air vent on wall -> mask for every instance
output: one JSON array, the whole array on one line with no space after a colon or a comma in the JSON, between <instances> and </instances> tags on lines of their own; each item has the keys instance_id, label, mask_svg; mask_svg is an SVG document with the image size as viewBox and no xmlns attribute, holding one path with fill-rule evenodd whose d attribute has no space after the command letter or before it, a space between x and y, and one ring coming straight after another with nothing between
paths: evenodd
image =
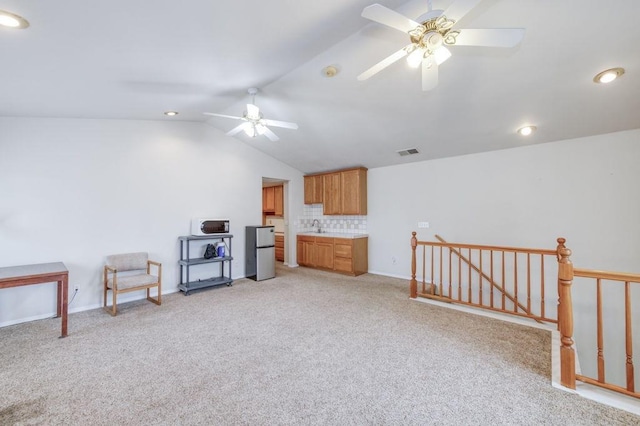
<instances>
[{"instance_id":1,"label":"air vent on wall","mask_svg":"<svg viewBox=\"0 0 640 426\"><path fill-rule=\"evenodd\" d=\"M401 156L405 156L410 155L417 154L420 152L415 148L409 148L411 149L406 149L397 151L397 153Z\"/></svg>"}]
</instances>

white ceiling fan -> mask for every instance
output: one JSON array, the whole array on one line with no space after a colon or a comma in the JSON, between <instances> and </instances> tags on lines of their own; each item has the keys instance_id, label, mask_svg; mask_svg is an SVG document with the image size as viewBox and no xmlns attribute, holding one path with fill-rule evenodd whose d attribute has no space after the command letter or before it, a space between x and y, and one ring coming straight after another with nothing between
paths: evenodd
<instances>
[{"instance_id":1,"label":"white ceiling fan","mask_svg":"<svg viewBox=\"0 0 640 426\"><path fill-rule=\"evenodd\" d=\"M363 17L399 30L409 35L411 43L376 64L357 77L360 82L366 80L407 55L407 63L412 67L416 68L422 65L422 91L432 90L438 83L438 67L450 57L451 53L447 46L456 46L514 47L521 41L524 35L525 29L518 28L504 29L454 29L457 22L476 6L482 0L457 0L444 11L440 10L432 10L431 0L427 0L428 12L418 18L419 23L379 4L374 4L365 8L362 13Z\"/></svg>"},{"instance_id":2,"label":"white ceiling fan","mask_svg":"<svg viewBox=\"0 0 640 426\"><path fill-rule=\"evenodd\" d=\"M292 129L298 129L298 124L287 122L268 119L265 119L259 109L255 104L255 96L258 91L258 88L249 88L248 92L252 97L252 103L248 105L242 116L233 116L206 112L203 114L207 115L234 119L244 121L240 124L225 134L232 136L244 130L247 135L251 137L255 137L262 134L272 141L276 141L280 138L266 126L278 127Z\"/></svg>"}]
</instances>

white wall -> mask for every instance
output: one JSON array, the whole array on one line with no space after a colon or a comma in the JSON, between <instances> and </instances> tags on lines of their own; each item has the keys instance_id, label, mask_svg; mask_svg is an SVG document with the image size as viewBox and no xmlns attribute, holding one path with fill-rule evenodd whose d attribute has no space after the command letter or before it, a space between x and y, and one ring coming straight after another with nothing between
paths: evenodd
<instances>
[{"instance_id":1,"label":"white wall","mask_svg":"<svg viewBox=\"0 0 640 426\"><path fill-rule=\"evenodd\" d=\"M434 235L439 234L448 241L555 249L557 237L563 236L574 253L572 259L576 266L633 272L640 272L640 166L640 129L610 134L472 155L373 169L368 172L368 228L370 235L370 271L405 277L410 275L410 240L412 231L418 231L418 239L435 241ZM417 221L429 221L430 229L417 229ZM395 265L391 261L392 256L398 259Z\"/></svg>"},{"instance_id":2,"label":"white wall","mask_svg":"<svg viewBox=\"0 0 640 426\"><path fill-rule=\"evenodd\" d=\"M179 236L189 234L190 217L224 217L230 219L234 250L233 277L244 277L244 225L261 224L261 192L263 175L289 181L289 217L300 216L303 203L303 184L300 172L204 124L160 121L0 118L0 266L63 261L70 271L70 287L79 286L79 292L69 310L74 311L102 304L100 272L107 254L147 250L152 258L163 262L164 292L175 291L179 280ZM0 290L0 326L45 316L55 313L55 284ZM289 257L295 260L295 235L291 232Z\"/></svg>"}]
</instances>

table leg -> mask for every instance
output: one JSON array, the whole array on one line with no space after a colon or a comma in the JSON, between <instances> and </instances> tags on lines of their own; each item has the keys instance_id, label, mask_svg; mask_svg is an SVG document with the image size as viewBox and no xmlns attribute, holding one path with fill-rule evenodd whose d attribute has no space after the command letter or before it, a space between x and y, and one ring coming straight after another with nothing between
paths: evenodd
<instances>
[{"instance_id":1,"label":"table leg","mask_svg":"<svg viewBox=\"0 0 640 426\"><path fill-rule=\"evenodd\" d=\"M61 309L62 324L61 327L61 338L67 336L67 327L68 305L68 275L65 275L62 280L58 282L59 289L62 288L62 295L61 304L58 305L58 313ZM60 290L57 295L60 299Z\"/></svg>"},{"instance_id":2,"label":"table leg","mask_svg":"<svg viewBox=\"0 0 640 426\"><path fill-rule=\"evenodd\" d=\"M57 283L57 303L56 318L60 317L61 316L62 298L62 282L60 279Z\"/></svg>"}]
</instances>

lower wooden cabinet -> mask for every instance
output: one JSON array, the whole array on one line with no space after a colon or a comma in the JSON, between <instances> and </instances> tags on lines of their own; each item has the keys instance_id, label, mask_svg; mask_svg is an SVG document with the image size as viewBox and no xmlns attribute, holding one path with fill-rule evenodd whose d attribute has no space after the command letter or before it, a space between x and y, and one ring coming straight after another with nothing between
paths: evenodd
<instances>
[{"instance_id":1,"label":"lower wooden cabinet","mask_svg":"<svg viewBox=\"0 0 640 426\"><path fill-rule=\"evenodd\" d=\"M308 266L315 267L315 237L301 236L297 236L297 260L299 265Z\"/></svg>"},{"instance_id":2,"label":"lower wooden cabinet","mask_svg":"<svg viewBox=\"0 0 640 426\"><path fill-rule=\"evenodd\" d=\"M298 265L312 267L325 270L329 270L350 275L360 275L368 271L368 237L350 239L346 238L317 237L305 235L299 235L297 238L297 243Z\"/></svg>"},{"instance_id":3,"label":"lower wooden cabinet","mask_svg":"<svg viewBox=\"0 0 640 426\"><path fill-rule=\"evenodd\" d=\"M333 269L334 263L334 244L332 238L316 238L315 245L315 266L319 268L328 269Z\"/></svg>"},{"instance_id":4,"label":"lower wooden cabinet","mask_svg":"<svg viewBox=\"0 0 640 426\"><path fill-rule=\"evenodd\" d=\"M280 261L284 262L284 236L282 235L275 235L275 257L276 261Z\"/></svg>"}]
</instances>

